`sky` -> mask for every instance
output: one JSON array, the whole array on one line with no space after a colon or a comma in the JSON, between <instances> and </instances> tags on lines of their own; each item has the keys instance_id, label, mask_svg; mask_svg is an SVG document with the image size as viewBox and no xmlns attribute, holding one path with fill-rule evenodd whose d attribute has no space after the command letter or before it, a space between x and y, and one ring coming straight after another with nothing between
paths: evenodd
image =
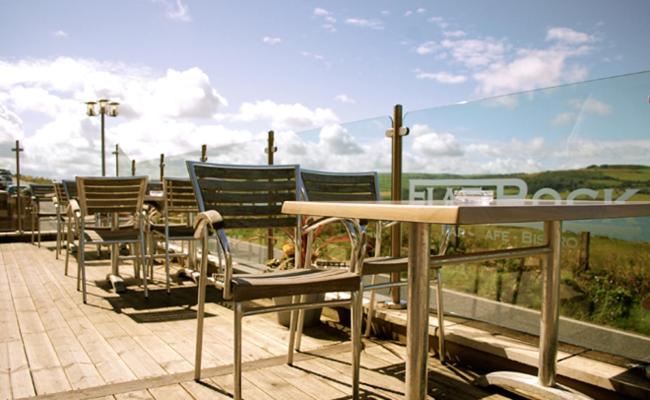
<instances>
[{"instance_id":1,"label":"sky","mask_svg":"<svg viewBox=\"0 0 650 400\"><path fill-rule=\"evenodd\" d=\"M394 104L403 104L411 134L405 138L405 171L484 173L530 172L616 161L650 164L650 137L647 133L649 78L647 74L504 97L495 96L650 70L646 39L650 36L650 2L642 0L608 1L595 0L503 1L265 1L113 0L109 2L0 0L0 164L14 170L10 146L18 139L25 150L23 164L26 173L57 178L99 173L99 119L86 116L84 102L105 97L121 103L119 117L106 119L108 163L113 163L112 150L119 143L124 158L135 159L143 168L164 152L171 160L208 144L209 161L253 164L265 162L264 148L267 130L276 130L277 162L297 162L308 167L337 170L389 170L390 141L384 136Z\"/></svg>"}]
</instances>

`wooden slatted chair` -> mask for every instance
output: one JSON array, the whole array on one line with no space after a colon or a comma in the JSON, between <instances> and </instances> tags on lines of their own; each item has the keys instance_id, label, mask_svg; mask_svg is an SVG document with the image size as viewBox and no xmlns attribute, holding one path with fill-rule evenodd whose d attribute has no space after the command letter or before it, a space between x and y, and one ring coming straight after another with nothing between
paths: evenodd
<instances>
[{"instance_id":1,"label":"wooden slatted chair","mask_svg":"<svg viewBox=\"0 0 650 400\"><path fill-rule=\"evenodd\" d=\"M118 259L134 259L134 263L145 265L144 211L143 206L147 177L117 177L113 178L99 177L76 177L78 201L69 200L71 215L79 228L77 250L78 266L77 283L81 282L84 304L87 300L85 268L85 253L86 245L113 245L113 262L118 262ZM108 215L112 222L111 229L95 229L87 227L87 217L92 216L96 217L100 214ZM119 256L119 244L132 244L139 248L134 256ZM143 273L143 284L145 297L148 297L147 274ZM123 225L119 224L120 218L128 217L129 222ZM68 261L69 249L66 253L66 271ZM72 236L69 232L68 239L72 241ZM72 230L71 223L67 229Z\"/></svg>"},{"instance_id":2,"label":"wooden slatted chair","mask_svg":"<svg viewBox=\"0 0 650 400\"><path fill-rule=\"evenodd\" d=\"M287 362L292 365L297 321L296 310L318 308L329 305L334 306L349 305L352 309L352 385L354 398L358 398L361 312L361 298L359 294L360 277L356 272L347 270L302 269L300 256L296 257L297 269L279 273L253 274L233 274L232 256L226 233L228 229L282 227L295 228L295 249L301 249L301 218L282 214L280 209L284 200L297 200L300 196L299 166L233 166L187 161L187 165L201 214L197 218L195 237L202 238L198 301L198 314L195 371L195 379L200 380L205 296L207 278L209 231L213 231L225 260L225 269L213 277L214 284L223 291L223 297L234 302L234 361L235 399L241 399L241 372L242 318L249 315L292 310L289 345ZM299 296L314 293L324 293L332 291L351 292L351 299L316 302L299 302ZM293 304L264 307L249 305L248 300L293 295Z\"/></svg>"},{"instance_id":3,"label":"wooden slatted chair","mask_svg":"<svg viewBox=\"0 0 650 400\"><path fill-rule=\"evenodd\" d=\"M153 270L153 260L159 256L154 254L156 240L164 240L165 252L163 256L165 260L166 284L166 291L170 293L170 241L190 241L187 253L177 253L173 255L187 257L189 266L194 266L195 253L193 244L196 240L194 236L193 219L198 212L198 208L193 187L189 179L173 178L164 178L163 189L164 196L162 214L162 222L150 223L149 227L150 235L149 247L150 251L149 258Z\"/></svg>"},{"instance_id":4,"label":"wooden slatted chair","mask_svg":"<svg viewBox=\"0 0 650 400\"><path fill-rule=\"evenodd\" d=\"M303 183L304 199L311 201L380 201L380 196L378 176L376 172L356 173L329 172L310 170L301 170L301 176ZM371 281L368 285L362 282L361 291L370 291L370 295L365 336L370 336L376 303L376 290L407 285L408 281L400 280L391 283L390 276L382 282L377 282L377 278L382 275L405 274L408 269L408 258L381 257L381 231L395 224L394 222L376 221L375 236L374 257L362 259L360 270L361 275L365 277L371 277ZM444 314L442 306L442 291L441 266L434 264L435 274L438 310L438 319L440 328L440 348L444 350ZM449 242L449 229L447 229L440 247L440 254L445 254ZM311 226L319 226L338 221L345 223L350 222L337 218L325 218ZM303 315L299 319L298 334L296 348L300 350L300 334L302 330ZM307 238L307 259L311 258L311 243L313 239L310 233ZM367 221L360 221L361 228L365 230ZM444 362L444 355L442 351L439 358Z\"/></svg>"},{"instance_id":5,"label":"wooden slatted chair","mask_svg":"<svg viewBox=\"0 0 650 400\"><path fill-rule=\"evenodd\" d=\"M305 200L314 201L380 201L379 180L376 172L360 172L356 173L330 172L301 169L301 177L303 184L303 196ZM362 290L370 290L371 294L365 335L369 337L376 300L374 287L375 277L372 267L366 267L367 262L363 262L362 275L373 275L371 285L362 285ZM381 242L381 233L383 229L393 224L382 221L375 221L375 234L374 256L380 256ZM338 218L326 218L316 222L320 227L337 221L347 225L349 221ZM304 319L302 311L299 317L296 349L300 349L300 340ZM313 230L307 235L307 260L311 259L313 236ZM367 221L361 221L362 230L366 228ZM327 265L327 262L317 261L317 265ZM400 264L400 268L406 266Z\"/></svg>"},{"instance_id":6,"label":"wooden slatted chair","mask_svg":"<svg viewBox=\"0 0 650 400\"><path fill-rule=\"evenodd\" d=\"M53 184L30 184L30 187L32 195L32 223L31 242L33 245L35 233L34 228L36 226L38 247L41 247L41 219L46 218L52 219L57 217L56 211L49 211L45 209L45 203L53 203L55 195L55 190Z\"/></svg>"}]
</instances>

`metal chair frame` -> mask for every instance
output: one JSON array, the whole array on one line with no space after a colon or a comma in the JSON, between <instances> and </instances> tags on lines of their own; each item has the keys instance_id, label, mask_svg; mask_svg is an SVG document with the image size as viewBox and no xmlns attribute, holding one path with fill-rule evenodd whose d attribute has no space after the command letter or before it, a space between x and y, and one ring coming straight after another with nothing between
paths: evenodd
<instances>
[{"instance_id":1,"label":"metal chair frame","mask_svg":"<svg viewBox=\"0 0 650 400\"><path fill-rule=\"evenodd\" d=\"M87 302L85 267L85 244L112 245L111 261L114 265L121 259L133 259L135 264L145 265L146 249L144 234L144 223L145 215L143 207L147 176L135 177L76 177L77 192L79 201L70 199L69 204L68 243L66 254L66 272L71 244L74 242L72 220L78 228L78 241L77 254L78 258L77 291L81 285L83 296L83 303ZM110 230L104 229L95 232L104 232L104 237L100 234L96 239L86 235L95 230L86 228L86 217L100 214L109 214L112 221L112 226ZM119 218L120 214L127 214L132 215L135 225L126 232L130 234L138 233L134 236L106 235L106 232L120 233ZM136 244L139 248L136 255L130 256L119 256L119 244ZM147 275L143 273L144 296L148 298ZM106 193L108 198L102 198L96 193ZM115 192L121 189L125 192ZM133 191L137 186L137 192ZM92 185L93 189L88 190Z\"/></svg>"},{"instance_id":2,"label":"metal chair frame","mask_svg":"<svg viewBox=\"0 0 650 400\"><path fill-rule=\"evenodd\" d=\"M163 212L164 232L159 232L152 229L153 223L149 223L149 253L148 258L151 263L151 275L153 275L153 260L157 258L165 258L166 286L167 293L170 293L170 241L186 241L190 242L187 253L175 253L175 256L181 255L188 258L190 266L193 266L195 253L193 243L197 241L193 234L188 235L176 233L175 229L184 225L169 224L173 214L181 214L187 222L187 227L192 227L193 216L198 213L198 206L190 180L181 178L164 178L162 186L164 195ZM154 254L156 248L154 240L161 237L164 241L165 245L165 252L162 256Z\"/></svg>"},{"instance_id":3,"label":"metal chair frame","mask_svg":"<svg viewBox=\"0 0 650 400\"><path fill-rule=\"evenodd\" d=\"M301 185L299 169L297 165L281 166L239 166L212 164L187 161L187 165L199 207L200 214L197 219L195 237L202 239L198 298L196 356L195 365L195 380L199 380L201 375L201 363L205 297L206 290L210 231L212 230L225 261L225 269L219 274L215 274L211 280L217 288L222 289L224 299L234 301L234 362L235 400L241 399L242 392L241 385L242 362L241 357L242 335L242 317L272 312L291 311L290 335L287 359L289 366L293 363L294 347L298 316L296 310L319 308L325 306L350 306L352 310L352 378L353 398L359 398L359 369L361 341L360 335L361 323L361 298L358 283L352 291L350 299L309 302L300 301L302 293L292 294L293 300L291 304L270 306L244 306L245 301L237 300L233 292L233 281L238 278L233 274L232 255L226 232L229 222L227 213L222 216L217 209L207 209L203 194L210 182L200 182L201 177L197 173L197 169L215 168L225 171L230 170L242 173L258 171L257 179L269 179L269 197L272 190L272 173L265 176L264 172L288 170L294 171L295 187L295 201L301 197ZM296 252L296 267L301 268L301 239L303 234L301 216L295 216L295 223L291 223L295 230ZM361 243L365 241L365 233L357 223L351 233L361 244L356 249L366 249ZM246 275L246 277L257 279L273 279L273 273L256 275ZM277 216L287 220L287 216L280 213L278 206ZM241 194L242 202L246 202L247 194ZM268 181L258 183L263 187ZM276 200L266 200L268 205ZM283 226L279 221L274 227ZM269 227L260 225L254 227L259 228ZM323 270L312 270L317 274Z\"/></svg>"},{"instance_id":4,"label":"metal chair frame","mask_svg":"<svg viewBox=\"0 0 650 400\"><path fill-rule=\"evenodd\" d=\"M30 184L30 188L32 193L32 220L31 243L34 244L35 235L34 226L36 226L37 236L37 243L38 247L41 247L41 218L56 218L58 213L46 213L42 211L41 206L43 202L55 202L55 189L53 184Z\"/></svg>"}]
</instances>

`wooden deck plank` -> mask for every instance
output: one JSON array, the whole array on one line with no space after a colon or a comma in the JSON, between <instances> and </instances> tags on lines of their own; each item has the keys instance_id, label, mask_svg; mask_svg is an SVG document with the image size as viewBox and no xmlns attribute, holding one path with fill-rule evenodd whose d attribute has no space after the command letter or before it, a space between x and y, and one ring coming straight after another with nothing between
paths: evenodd
<instances>
[{"instance_id":1,"label":"wooden deck plank","mask_svg":"<svg viewBox=\"0 0 650 400\"><path fill-rule=\"evenodd\" d=\"M194 400L192 396L179 384L170 385L159 387L149 389L149 393L157 400Z\"/></svg>"},{"instance_id":2,"label":"wooden deck plank","mask_svg":"<svg viewBox=\"0 0 650 400\"><path fill-rule=\"evenodd\" d=\"M268 369L263 370L247 371L246 376L247 380L251 381L256 386L273 398L277 400L296 400L315 399L312 396L297 388L284 379Z\"/></svg>"},{"instance_id":3,"label":"wooden deck plank","mask_svg":"<svg viewBox=\"0 0 650 400\"><path fill-rule=\"evenodd\" d=\"M194 399L198 400L231 399L231 397L227 394L226 390L221 387L211 380L208 380L204 382L198 382L192 381L180 383L183 387Z\"/></svg>"},{"instance_id":4,"label":"wooden deck plank","mask_svg":"<svg viewBox=\"0 0 650 400\"><path fill-rule=\"evenodd\" d=\"M150 400L155 398L145 389L141 390L124 393L114 395L115 400Z\"/></svg>"},{"instance_id":5,"label":"wooden deck plank","mask_svg":"<svg viewBox=\"0 0 650 400\"><path fill-rule=\"evenodd\" d=\"M75 389L102 385L104 381L90 360L57 306L58 292L51 292L51 282L44 274L39 273L43 268L39 268L37 257L33 257L33 253L24 254L28 266L24 271L35 279L28 281L28 286L44 327L66 375L71 387Z\"/></svg>"}]
</instances>

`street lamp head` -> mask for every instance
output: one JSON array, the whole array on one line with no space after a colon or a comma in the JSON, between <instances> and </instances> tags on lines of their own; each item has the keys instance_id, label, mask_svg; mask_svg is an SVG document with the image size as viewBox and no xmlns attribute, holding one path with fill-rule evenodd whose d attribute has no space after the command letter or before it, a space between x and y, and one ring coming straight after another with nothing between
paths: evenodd
<instances>
[{"instance_id":1,"label":"street lamp head","mask_svg":"<svg viewBox=\"0 0 650 400\"><path fill-rule=\"evenodd\" d=\"M96 115L95 110L95 102L86 102L87 110L87 115L90 116L94 116Z\"/></svg>"},{"instance_id":2,"label":"street lamp head","mask_svg":"<svg viewBox=\"0 0 650 400\"><path fill-rule=\"evenodd\" d=\"M112 102L110 103L109 104L110 108L109 112L109 116L114 117L116 117L118 114L118 109L119 103L117 102Z\"/></svg>"},{"instance_id":3,"label":"street lamp head","mask_svg":"<svg viewBox=\"0 0 650 400\"><path fill-rule=\"evenodd\" d=\"M100 115L101 114L106 114L107 112L107 106L109 102L109 100L107 99L100 99L99 101L98 99Z\"/></svg>"}]
</instances>

